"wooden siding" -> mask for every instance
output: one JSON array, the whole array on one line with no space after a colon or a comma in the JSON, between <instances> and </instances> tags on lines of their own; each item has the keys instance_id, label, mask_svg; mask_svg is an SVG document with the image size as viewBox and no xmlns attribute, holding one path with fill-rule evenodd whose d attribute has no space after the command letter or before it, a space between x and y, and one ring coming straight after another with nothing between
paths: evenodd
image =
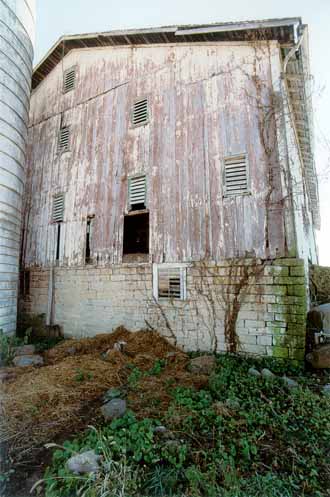
<instances>
[{"instance_id":1,"label":"wooden siding","mask_svg":"<svg viewBox=\"0 0 330 497\"><path fill-rule=\"evenodd\" d=\"M26 266L48 266L54 259L56 229L51 220L52 196L60 192L65 192L65 208L60 259L62 265L84 265L87 215L93 215L92 256L101 263L120 263L122 258L123 217L127 206L127 177L140 173L147 174L151 259L155 262L172 262L242 256L253 253L258 257L283 256L292 249L287 242L286 230L292 230L292 226L285 228L278 156L276 146L269 161L266 156L260 137L260 115L255 101L269 106L269 95L272 91L271 61L280 64L278 45L274 42L258 43L257 47L246 43L231 43L100 48L75 50L63 59L63 67L57 66L33 93L30 114L27 187L25 197L25 221L24 262ZM242 153L247 154L250 179L250 194L226 198L223 194L223 161L225 157ZM130 123L131 107L135 100L145 96L149 98L150 120L147 126L132 127ZM59 128L70 124L71 139L69 152L57 154L57 140ZM76 85L73 91L63 94L63 71L73 66L77 69ZM274 184L270 206L267 197L269 191L268 176L269 167L273 169ZM255 86L255 76L263 81L264 89L260 97ZM271 121L269 130L275 134L275 126Z\"/></svg>"}]
</instances>

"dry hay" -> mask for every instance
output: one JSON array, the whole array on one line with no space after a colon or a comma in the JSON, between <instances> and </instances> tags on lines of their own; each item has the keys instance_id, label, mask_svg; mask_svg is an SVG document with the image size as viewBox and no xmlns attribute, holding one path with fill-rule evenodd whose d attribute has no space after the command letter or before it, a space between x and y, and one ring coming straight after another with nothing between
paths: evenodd
<instances>
[{"instance_id":1,"label":"dry hay","mask_svg":"<svg viewBox=\"0 0 330 497\"><path fill-rule=\"evenodd\" d=\"M181 385L202 387L208 378L187 372L188 355L177 349L156 332L142 331L132 333L123 328L119 328L113 333L79 340L69 339L44 354L46 366L38 368L15 368L16 375L12 381L3 385L2 400L3 418L1 439L9 441L9 453L13 464L33 461L45 443L70 437L83 429L88 425L100 421L99 408L102 402L102 396L109 387L127 387L127 380L134 366L145 372L152 367L157 359L165 359L165 367L158 376L144 375L133 389L128 389L128 405L139 417L150 416L154 417L165 411L170 400L169 388ZM127 343L123 353L113 349L109 351L119 339Z\"/></svg>"}]
</instances>

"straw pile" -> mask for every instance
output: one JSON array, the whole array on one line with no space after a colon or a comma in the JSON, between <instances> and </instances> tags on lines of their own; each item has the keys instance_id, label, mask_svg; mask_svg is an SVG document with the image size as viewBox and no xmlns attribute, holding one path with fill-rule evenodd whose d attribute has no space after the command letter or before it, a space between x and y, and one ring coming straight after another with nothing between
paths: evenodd
<instances>
[{"instance_id":1,"label":"straw pile","mask_svg":"<svg viewBox=\"0 0 330 497\"><path fill-rule=\"evenodd\" d=\"M13 465L30 463L37 458L45 443L62 440L71 437L91 424L96 424L101 421L99 409L102 403L102 396L111 387L127 388L128 405L138 417L151 416L158 416L167 408L169 400L169 384L202 387L208 378L187 373L188 357L155 332L143 331L132 333L123 328L118 328L114 333L98 335L94 338L74 340L66 340L44 354L45 366L38 368L14 368L15 378L2 386L2 404L3 418L1 439L8 441L10 457ZM153 367L157 359L165 360L165 367L159 375L143 375L134 389L127 387L127 380L134 366L145 372ZM126 344L123 352L113 349L114 343L125 340Z\"/></svg>"}]
</instances>

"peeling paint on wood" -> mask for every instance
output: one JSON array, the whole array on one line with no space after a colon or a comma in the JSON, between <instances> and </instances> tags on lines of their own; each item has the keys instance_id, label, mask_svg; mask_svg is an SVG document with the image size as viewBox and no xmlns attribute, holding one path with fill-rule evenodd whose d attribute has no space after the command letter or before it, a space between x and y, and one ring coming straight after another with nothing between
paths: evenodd
<instances>
[{"instance_id":1,"label":"peeling paint on wood","mask_svg":"<svg viewBox=\"0 0 330 497\"><path fill-rule=\"evenodd\" d=\"M258 96L254 80L255 72L271 92L272 84L271 64L277 64L280 72L279 46L274 42L259 42L256 47L244 42L207 44L93 48L71 51L37 88L31 99L28 159L28 177L25 201L27 232L24 249L25 266L48 266L54 261L55 225L51 223L52 196L60 192L65 192L65 211L61 234L60 265L84 265L87 216L93 215L92 257L101 264L122 262L123 217L127 204L127 184L129 176L139 173L147 174L148 208L150 212L150 254L153 262L180 262L244 256L248 253L262 258L284 256L293 249L288 231L294 230L293 224L285 223L285 216L277 147L270 158L266 158L258 127L259 111L255 103ZM225 198L223 186L223 157L242 153L248 156L251 194ZM130 127L131 107L136 99L146 96L150 100L150 120L147 126ZM57 136L61 124L71 128L70 151L59 155L57 151ZM77 69L75 90L62 94L63 71L73 66ZM268 170L270 166L275 173L275 188L273 193L271 215L267 215ZM267 91L261 95L262 105L269 105Z\"/></svg>"}]
</instances>

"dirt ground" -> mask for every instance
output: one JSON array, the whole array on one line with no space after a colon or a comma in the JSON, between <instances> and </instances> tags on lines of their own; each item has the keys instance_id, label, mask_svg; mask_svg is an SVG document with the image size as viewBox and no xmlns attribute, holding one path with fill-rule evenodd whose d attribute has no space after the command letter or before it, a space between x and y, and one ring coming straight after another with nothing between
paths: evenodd
<instances>
[{"instance_id":1,"label":"dirt ground","mask_svg":"<svg viewBox=\"0 0 330 497\"><path fill-rule=\"evenodd\" d=\"M43 367L11 368L12 378L2 386L2 427L1 440L7 440L8 452L8 465L16 470L17 477L12 480L21 486L23 473L26 486L31 488L31 483L42 475L51 455L44 448L45 444L65 440L84 430L89 425L98 424L101 420L100 409L104 393L111 387L120 388L126 391L128 406L139 417L159 417L160 413L166 410L169 402L168 387L170 381L177 386L193 386L200 388L208 381L206 376L188 373L187 368L189 357L155 332L144 330L132 333L122 327L112 333L99 335L94 338L66 340L43 354L45 363ZM161 369L154 374L145 375L140 379L138 392L132 388L131 376L136 367L142 371L149 371L156 365L161 363ZM19 490L13 488L10 497L21 497L25 494L14 493ZM125 342L120 351L118 342Z\"/></svg>"}]
</instances>

